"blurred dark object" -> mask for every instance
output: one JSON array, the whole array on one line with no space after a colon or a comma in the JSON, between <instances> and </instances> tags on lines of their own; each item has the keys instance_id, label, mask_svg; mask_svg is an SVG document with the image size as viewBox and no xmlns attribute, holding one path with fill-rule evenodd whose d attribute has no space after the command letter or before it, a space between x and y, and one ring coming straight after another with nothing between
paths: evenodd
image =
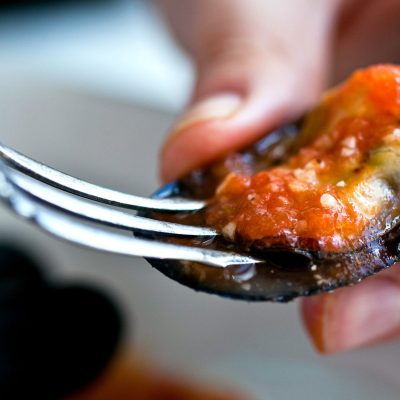
<instances>
[{"instance_id":1,"label":"blurred dark object","mask_svg":"<svg viewBox=\"0 0 400 400\"><path fill-rule=\"evenodd\" d=\"M0 398L5 400L26 398L56 399L75 391L87 385L104 370L118 347L122 330L122 318L116 307L109 297L97 289L82 285L56 285L45 279L36 262L22 250L12 245L0 244Z\"/></svg>"},{"instance_id":2,"label":"blurred dark object","mask_svg":"<svg viewBox=\"0 0 400 400\"><path fill-rule=\"evenodd\" d=\"M0 309L9 305L20 303L29 302L31 298L43 291L48 285L44 277L44 271L41 271L38 264L33 257L29 256L23 251L13 244L9 243L0 242Z\"/></svg>"}]
</instances>

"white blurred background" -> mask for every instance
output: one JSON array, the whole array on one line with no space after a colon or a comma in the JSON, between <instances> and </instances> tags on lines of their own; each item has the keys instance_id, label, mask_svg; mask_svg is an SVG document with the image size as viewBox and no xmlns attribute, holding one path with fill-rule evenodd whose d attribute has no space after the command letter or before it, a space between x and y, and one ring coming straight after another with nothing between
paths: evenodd
<instances>
[{"instance_id":1,"label":"white blurred background","mask_svg":"<svg viewBox=\"0 0 400 400\"><path fill-rule=\"evenodd\" d=\"M8 7L0 16L0 72L11 76L22 75L36 80L45 81L130 101L134 100L166 110L175 111L182 107L188 95L193 75L189 61L176 47L166 31L161 19L155 12L150 2L138 0L93 0L81 1L48 2L50 6Z\"/></svg>"},{"instance_id":2,"label":"white blurred background","mask_svg":"<svg viewBox=\"0 0 400 400\"><path fill-rule=\"evenodd\" d=\"M150 3L131 0L111 1L67 2L45 6L2 9L0 13L0 129L2 141L33 157L71 174L96 183L138 194L149 195L157 186L156 171L159 146L175 115L184 106L194 77L190 63L176 47ZM72 280L81 279L101 285L111 292L120 303L131 326L127 339L131 346L149 354L170 370L184 371L187 376L219 378L241 386L261 400L308 399L398 399L400 391L397 368L399 364L400 348L396 343L327 358L315 354L302 329L297 312L297 304L248 304L194 292L164 277L141 260L108 255L76 247L49 237L0 208L1 227L0 234L28 244L54 266L52 273Z\"/></svg>"}]
</instances>

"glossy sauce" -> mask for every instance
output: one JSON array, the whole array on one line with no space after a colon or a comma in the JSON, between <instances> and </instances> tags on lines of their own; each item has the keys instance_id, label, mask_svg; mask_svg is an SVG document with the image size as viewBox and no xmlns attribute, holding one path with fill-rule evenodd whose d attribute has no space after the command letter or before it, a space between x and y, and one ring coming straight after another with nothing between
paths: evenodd
<instances>
[{"instance_id":1,"label":"glossy sauce","mask_svg":"<svg viewBox=\"0 0 400 400\"><path fill-rule=\"evenodd\" d=\"M209 207L196 213L152 215L159 219L199 226L212 225L224 234L211 239L166 237L165 241L186 245L252 254L266 261L259 264L222 269L189 262L150 259L150 263L170 278L195 289L232 298L255 301L283 301L357 283L364 278L392 265L400 260L400 143L400 67L384 65L356 72L347 82L326 94L320 105L299 123L280 127L249 148L232 154L205 169L195 171L183 179L162 189L156 196L161 197L179 196L209 200Z\"/></svg>"},{"instance_id":2,"label":"glossy sauce","mask_svg":"<svg viewBox=\"0 0 400 400\"><path fill-rule=\"evenodd\" d=\"M393 226L393 222L400 213L400 199L397 194L400 186L400 123L400 68L395 66L377 66L357 72L345 83L325 95L319 107L308 115L296 140L296 151L284 164L252 174L247 171L232 171L218 187L208 209L206 217L207 225L213 226L222 232L227 240L239 242L251 249L266 249L272 246L299 247L314 250L339 252L358 248Z\"/></svg>"}]
</instances>

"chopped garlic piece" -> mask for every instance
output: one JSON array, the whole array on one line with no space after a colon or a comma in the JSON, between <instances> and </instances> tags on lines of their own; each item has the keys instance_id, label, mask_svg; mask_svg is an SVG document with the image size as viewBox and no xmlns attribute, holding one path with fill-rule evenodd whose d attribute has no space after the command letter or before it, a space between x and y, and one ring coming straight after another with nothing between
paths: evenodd
<instances>
[{"instance_id":1,"label":"chopped garlic piece","mask_svg":"<svg viewBox=\"0 0 400 400\"><path fill-rule=\"evenodd\" d=\"M344 157L348 157L352 156L356 153L355 150L356 149L352 149L350 148L345 147L343 148L342 148L341 152L341 156Z\"/></svg>"},{"instance_id":2,"label":"chopped garlic piece","mask_svg":"<svg viewBox=\"0 0 400 400\"><path fill-rule=\"evenodd\" d=\"M341 152L341 156L344 157L349 157L355 154L355 150L354 149L350 149L350 148L345 147L343 148L342 148Z\"/></svg>"},{"instance_id":3,"label":"chopped garlic piece","mask_svg":"<svg viewBox=\"0 0 400 400\"><path fill-rule=\"evenodd\" d=\"M341 151L341 156L345 157L349 157L355 154L357 145L356 138L353 136L351 136L346 138L340 143L344 146L343 147Z\"/></svg>"},{"instance_id":4,"label":"chopped garlic piece","mask_svg":"<svg viewBox=\"0 0 400 400\"><path fill-rule=\"evenodd\" d=\"M342 145L350 149L355 149L356 147L356 138L353 136L351 136L346 138L342 141Z\"/></svg>"},{"instance_id":5,"label":"chopped garlic piece","mask_svg":"<svg viewBox=\"0 0 400 400\"><path fill-rule=\"evenodd\" d=\"M320 198L320 202L323 207L326 208L335 209L339 208L339 204L338 202L334 196L328 193L324 193Z\"/></svg>"},{"instance_id":6,"label":"chopped garlic piece","mask_svg":"<svg viewBox=\"0 0 400 400\"><path fill-rule=\"evenodd\" d=\"M382 179L371 179L362 181L356 186L352 194L352 203L357 208L359 213L367 218L370 218L378 214L383 207L392 199L395 197L395 194L386 181Z\"/></svg>"},{"instance_id":7,"label":"chopped garlic piece","mask_svg":"<svg viewBox=\"0 0 400 400\"><path fill-rule=\"evenodd\" d=\"M273 182L269 184L268 185L267 187L270 192L278 192L280 190L280 186L276 183L273 183Z\"/></svg>"},{"instance_id":8,"label":"chopped garlic piece","mask_svg":"<svg viewBox=\"0 0 400 400\"><path fill-rule=\"evenodd\" d=\"M392 135L397 138L399 138L400 136L400 128L397 128L393 130Z\"/></svg>"},{"instance_id":9,"label":"chopped garlic piece","mask_svg":"<svg viewBox=\"0 0 400 400\"><path fill-rule=\"evenodd\" d=\"M295 178L301 181L309 183L314 184L318 183L315 170L311 169L302 169L298 168L293 171L293 176L294 174Z\"/></svg>"},{"instance_id":10,"label":"chopped garlic piece","mask_svg":"<svg viewBox=\"0 0 400 400\"><path fill-rule=\"evenodd\" d=\"M254 193L249 193L247 197L248 201L252 201L255 200L256 196L256 194Z\"/></svg>"},{"instance_id":11,"label":"chopped garlic piece","mask_svg":"<svg viewBox=\"0 0 400 400\"><path fill-rule=\"evenodd\" d=\"M388 144L393 143L397 143L400 137L400 128L395 128L391 134L386 135L383 139L384 139L384 143Z\"/></svg>"},{"instance_id":12,"label":"chopped garlic piece","mask_svg":"<svg viewBox=\"0 0 400 400\"><path fill-rule=\"evenodd\" d=\"M299 181L292 181L294 182L290 182L288 186L289 186L290 190L294 192L302 192L307 191L309 187L308 186L306 183Z\"/></svg>"},{"instance_id":13,"label":"chopped garlic piece","mask_svg":"<svg viewBox=\"0 0 400 400\"><path fill-rule=\"evenodd\" d=\"M236 229L236 223L232 222L230 222L224 226L222 230L223 235L227 238L234 241Z\"/></svg>"}]
</instances>

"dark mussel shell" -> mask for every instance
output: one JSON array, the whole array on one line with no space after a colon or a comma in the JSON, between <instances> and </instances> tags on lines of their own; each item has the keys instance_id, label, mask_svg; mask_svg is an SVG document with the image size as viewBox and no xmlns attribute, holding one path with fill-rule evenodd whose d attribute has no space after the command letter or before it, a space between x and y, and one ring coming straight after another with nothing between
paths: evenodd
<instances>
[{"instance_id":1,"label":"dark mussel shell","mask_svg":"<svg viewBox=\"0 0 400 400\"><path fill-rule=\"evenodd\" d=\"M244 266L234 266L224 269L188 262L151 259L147 260L151 265L170 278L195 290L219 295L224 297L249 301L263 301L286 302L300 296L307 296L321 292L330 291L339 287L352 285L392 265L400 260L400 225L395 225L391 230L355 251L339 253L318 252L305 249L273 248L253 254L266 261L260 264ZM241 164L238 168L246 168L250 165L253 170L280 163L290 153L297 126L286 126L270 134L251 148L239 154L246 165ZM164 198L176 196L206 198L212 194L218 181L216 177L224 167L222 162L219 166L195 172L190 176L181 181L167 185L155 193L153 197ZM197 238L191 239L169 239L170 242L245 252L239 245L235 246L221 238L206 240ZM201 216L157 216L155 217L183 223L201 223ZM235 163L235 155L227 163ZM265 165L267 159L269 165Z\"/></svg>"}]
</instances>

